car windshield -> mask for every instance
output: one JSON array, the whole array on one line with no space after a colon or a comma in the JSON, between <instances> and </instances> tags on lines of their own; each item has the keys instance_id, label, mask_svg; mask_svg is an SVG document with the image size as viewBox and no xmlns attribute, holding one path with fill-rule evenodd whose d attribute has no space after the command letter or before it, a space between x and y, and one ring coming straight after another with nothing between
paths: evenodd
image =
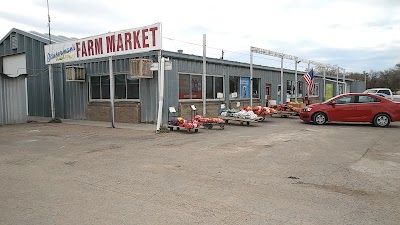
<instances>
[{"instance_id":1,"label":"car windshield","mask_svg":"<svg viewBox=\"0 0 400 225\"><path fill-rule=\"evenodd\" d=\"M377 93L378 90L370 89L372 90L367 90L362 93Z\"/></svg>"}]
</instances>

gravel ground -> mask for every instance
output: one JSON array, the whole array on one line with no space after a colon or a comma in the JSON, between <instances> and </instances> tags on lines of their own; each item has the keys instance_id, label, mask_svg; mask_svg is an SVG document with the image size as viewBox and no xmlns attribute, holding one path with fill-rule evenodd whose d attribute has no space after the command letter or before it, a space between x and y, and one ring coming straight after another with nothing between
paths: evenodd
<instances>
[{"instance_id":1,"label":"gravel ground","mask_svg":"<svg viewBox=\"0 0 400 225\"><path fill-rule=\"evenodd\" d=\"M332 124L321 126L306 124L295 118L268 118L267 121L244 126L233 124L226 125L224 130L214 129L202 129L197 133L178 131L156 135L153 131L123 128L119 129L73 124L34 123L0 126L0 224L367 224L400 224L400 123L393 123L390 127L382 129L365 124Z\"/></svg>"}]
</instances>

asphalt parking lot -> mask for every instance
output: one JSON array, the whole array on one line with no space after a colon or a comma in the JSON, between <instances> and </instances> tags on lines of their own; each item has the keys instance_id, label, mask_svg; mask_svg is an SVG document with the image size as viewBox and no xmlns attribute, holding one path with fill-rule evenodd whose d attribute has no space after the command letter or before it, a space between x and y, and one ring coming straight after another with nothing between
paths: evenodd
<instances>
[{"instance_id":1,"label":"asphalt parking lot","mask_svg":"<svg viewBox=\"0 0 400 225\"><path fill-rule=\"evenodd\" d=\"M250 126L227 125L224 130L214 129L210 130L202 129L197 133L188 133L184 131L156 134L150 130L123 128L112 128L63 123L59 124L39 123L0 126L0 224L313 224L400 224L400 123L393 123L387 128L377 128L367 124L344 124L340 123L317 126L306 124L295 118L267 118L267 120Z\"/></svg>"}]
</instances>

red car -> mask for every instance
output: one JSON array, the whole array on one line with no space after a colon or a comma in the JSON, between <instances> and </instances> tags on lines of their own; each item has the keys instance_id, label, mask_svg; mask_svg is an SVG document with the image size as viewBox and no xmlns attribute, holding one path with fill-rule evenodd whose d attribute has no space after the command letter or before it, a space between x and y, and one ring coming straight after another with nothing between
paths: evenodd
<instances>
[{"instance_id":1,"label":"red car","mask_svg":"<svg viewBox=\"0 0 400 225\"><path fill-rule=\"evenodd\" d=\"M318 125L324 124L329 121L346 122L369 122L379 127L387 127L391 122L400 121L400 102L395 102L380 96L374 94L362 93L350 93L339 95L324 102L310 105L302 109L300 113L300 119L306 122L312 122Z\"/></svg>"}]
</instances>

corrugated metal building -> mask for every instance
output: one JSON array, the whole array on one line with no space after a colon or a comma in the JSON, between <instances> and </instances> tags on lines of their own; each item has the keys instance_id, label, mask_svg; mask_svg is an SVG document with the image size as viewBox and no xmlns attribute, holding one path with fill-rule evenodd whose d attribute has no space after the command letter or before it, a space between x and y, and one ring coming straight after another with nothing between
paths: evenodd
<instances>
[{"instance_id":1,"label":"corrugated metal building","mask_svg":"<svg viewBox=\"0 0 400 225\"><path fill-rule=\"evenodd\" d=\"M0 42L0 58L2 58L3 64L7 64L7 58L18 58L22 60L16 60L15 69L21 70L28 75L27 81L28 103L28 111L30 116L40 116L47 117L51 116L50 97L49 87L48 68L45 64L44 47L49 41L45 35L35 32L27 32L13 28ZM56 116L62 118L85 118L85 112L87 100L82 102L84 98L82 98L72 100L68 97L77 94L81 94L87 97L87 85L75 83L66 83L62 66L59 65L54 67L54 80L56 109ZM52 43L61 42L74 39L61 36L56 36L52 35Z\"/></svg>"},{"instance_id":2,"label":"corrugated metal building","mask_svg":"<svg viewBox=\"0 0 400 225\"><path fill-rule=\"evenodd\" d=\"M25 123L27 122L27 111L26 107L27 103L26 95L25 76L21 75L16 77L10 77L3 73L2 73L0 68L0 125L8 124Z\"/></svg>"},{"instance_id":3,"label":"corrugated metal building","mask_svg":"<svg viewBox=\"0 0 400 225\"><path fill-rule=\"evenodd\" d=\"M108 58L100 58L77 63L53 65L54 77L56 116L62 118L70 118L111 121L109 84L109 67ZM157 73L155 71L152 79L131 79L129 73L131 58L147 58L157 62L158 51L137 54L113 57L113 68L115 76L115 111L116 121L138 123L142 122L151 123L156 121L158 84ZM49 42L45 35L33 32L27 32L13 29L0 41L0 57L6 57L25 53L26 61L26 72L28 76L28 110L30 116L51 116L50 104L48 68L45 64L44 45ZM162 55L172 61L172 70L165 71L165 78L163 118L165 124L168 119L168 107L175 106L185 118L190 116L190 105L196 105L201 115L202 109L201 91L202 57L175 52L162 51ZM207 83L207 116L216 116L221 103L225 103L229 107L235 106L238 101L242 106L249 105L250 93L242 90L241 82L250 82L250 73L249 64L218 59L207 58ZM269 100L276 100L278 96L278 85L280 81L280 68L253 65L253 105L266 105ZM305 72L298 72L298 83L295 85L294 70L284 70L284 80L283 97L293 99L296 90L300 98L305 95L306 89L302 77ZM74 82L66 81L65 67L71 65L84 67L86 71L86 82ZM321 76L315 75L316 91L311 97L314 101L322 101L324 89ZM360 82L346 79L347 87L352 92L360 92L365 89ZM332 81L326 81L327 84L332 84L333 95L336 95L336 78L331 78ZM71 39L55 35L52 40L63 42ZM218 91L224 94L222 99L217 98ZM14 45L14 50L10 47L16 37L17 41Z\"/></svg>"}]
</instances>

